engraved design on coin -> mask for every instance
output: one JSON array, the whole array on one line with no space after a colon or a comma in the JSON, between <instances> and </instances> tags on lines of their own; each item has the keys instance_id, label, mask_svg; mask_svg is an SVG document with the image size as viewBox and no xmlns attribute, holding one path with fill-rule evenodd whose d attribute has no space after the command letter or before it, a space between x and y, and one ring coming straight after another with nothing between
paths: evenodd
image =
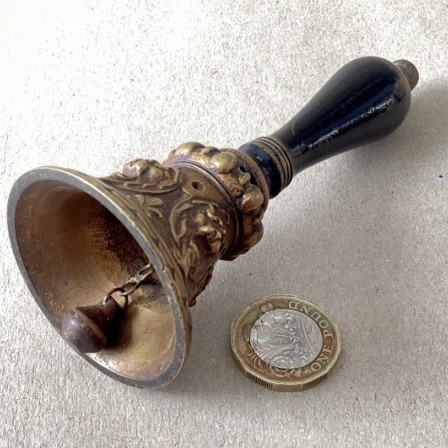
<instances>
[{"instance_id":1,"label":"engraved design on coin","mask_svg":"<svg viewBox=\"0 0 448 448\"><path fill-rule=\"evenodd\" d=\"M289 309L274 309L263 314L255 323L252 327L250 333L250 343L255 353L265 362L272 366L283 369L293 369L302 367L312 362L317 357L321 350L323 345L323 337L318 325L312 318L298 311Z\"/></svg>"}]
</instances>

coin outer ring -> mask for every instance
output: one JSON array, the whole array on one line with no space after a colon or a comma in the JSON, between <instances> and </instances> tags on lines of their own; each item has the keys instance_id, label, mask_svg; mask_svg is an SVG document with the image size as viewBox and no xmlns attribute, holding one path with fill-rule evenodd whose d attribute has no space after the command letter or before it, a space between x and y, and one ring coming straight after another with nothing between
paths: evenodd
<instances>
[{"instance_id":1,"label":"coin outer ring","mask_svg":"<svg viewBox=\"0 0 448 448\"><path fill-rule=\"evenodd\" d=\"M277 391L301 391L309 388L326 378L336 364L341 350L341 339L339 329L327 312L310 302L294 295L272 295L256 302L247 307L240 316L233 322L231 330L231 349L236 364L243 374L253 381L269 389ZM303 367L292 369L281 369L270 365L263 361L254 351L250 343L250 332L253 325L262 315L271 310L280 308L298 310L308 315L317 323L321 331L323 339L322 349L315 359Z\"/></svg>"}]
</instances>

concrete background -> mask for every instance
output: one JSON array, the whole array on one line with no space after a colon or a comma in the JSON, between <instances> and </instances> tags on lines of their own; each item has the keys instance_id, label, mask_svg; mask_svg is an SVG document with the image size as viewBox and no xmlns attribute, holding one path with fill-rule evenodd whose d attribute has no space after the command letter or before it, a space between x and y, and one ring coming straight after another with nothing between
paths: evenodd
<instances>
[{"instance_id":1,"label":"concrete background","mask_svg":"<svg viewBox=\"0 0 448 448\"><path fill-rule=\"evenodd\" d=\"M282 0L240 1L208 0L31 2L0 0L0 41L1 261L2 290L0 304L0 447L354 447L439 447L448 445L447 323L448 125L448 5L447 1ZM48 164L72 167L99 176L118 170L125 161L139 156L160 159L181 142L190 140L231 147L274 130L299 109L340 66L357 56L376 55L390 59L407 58L418 66L422 80L414 92L412 110L402 127L387 139L320 164L301 174L281 196L271 202L265 219L265 240L238 261L219 263L212 282L193 309L194 337L191 356L177 380L165 389L153 392L133 389L105 377L72 352L47 323L21 280L8 242L5 212L7 196L14 180L28 169ZM343 336L343 352L336 370L325 382L303 393L286 394L272 393L246 380L234 366L229 349L229 326L245 306L264 295L281 292L298 294L315 302L334 315Z\"/></svg>"}]
</instances>

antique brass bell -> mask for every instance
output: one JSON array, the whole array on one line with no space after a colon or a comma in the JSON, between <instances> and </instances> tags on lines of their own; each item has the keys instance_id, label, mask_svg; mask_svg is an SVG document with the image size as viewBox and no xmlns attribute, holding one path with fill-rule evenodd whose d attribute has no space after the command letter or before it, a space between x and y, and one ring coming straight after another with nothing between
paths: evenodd
<instances>
[{"instance_id":1,"label":"antique brass bell","mask_svg":"<svg viewBox=\"0 0 448 448\"><path fill-rule=\"evenodd\" d=\"M231 260L246 252L260 240L263 234L262 219L269 201L287 187L294 175L316 162L389 134L401 124L409 109L412 90L418 81L418 72L412 64L403 60L392 63L380 58L368 57L354 60L342 68L293 119L272 135L254 140L237 149L217 149L196 143L183 144L169 154L163 163L139 158L127 164L122 171L103 178L95 178L70 169L44 167L30 171L17 180L8 199L8 219L11 242L20 269L39 306L56 329L86 360L111 377L134 386L149 388L163 386L175 378L187 357L191 336L191 321L189 308L210 281L214 264L220 259Z\"/></svg>"}]
</instances>

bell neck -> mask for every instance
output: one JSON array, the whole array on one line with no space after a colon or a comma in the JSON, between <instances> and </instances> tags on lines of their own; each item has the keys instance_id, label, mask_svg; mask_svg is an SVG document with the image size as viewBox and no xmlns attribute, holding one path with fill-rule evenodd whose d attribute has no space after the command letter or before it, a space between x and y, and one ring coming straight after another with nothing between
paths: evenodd
<instances>
[{"instance_id":1,"label":"bell neck","mask_svg":"<svg viewBox=\"0 0 448 448\"><path fill-rule=\"evenodd\" d=\"M239 150L251 158L263 173L268 185L270 199L276 196L288 186L294 176L305 169L323 160L359 146L372 142L389 134L399 127L408 113L411 99L411 91L418 82L418 72L410 62L402 60L392 63L384 59L375 57L363 57L355 60L345 65L333 76L301 111L277 131L266 137L258 138L241 146Z\"/></svg>"}]
</instances>

